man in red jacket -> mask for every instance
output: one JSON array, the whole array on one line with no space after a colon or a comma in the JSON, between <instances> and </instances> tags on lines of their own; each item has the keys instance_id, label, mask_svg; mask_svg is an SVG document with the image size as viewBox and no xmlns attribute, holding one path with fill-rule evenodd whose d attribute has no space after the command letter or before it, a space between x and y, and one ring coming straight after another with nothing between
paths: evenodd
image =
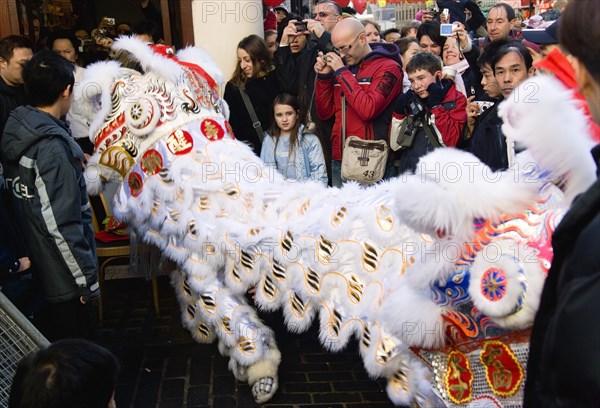
<instances>
[{"instance_id":1,"label":"man in red jacket","mask_svg":"<svg viewBox=\"0 0 600 408\"><path fill-rule=\"evenodd\" d=\"M442 79L442 67L440 59L432 54L422 52L413 56L407 65L406 69L411 85L411 90L399 97L394 106L394 118L404 121L409 117L414 121L410 141L402 143L397 155L399 162L399 175L408 171L414 172L420 158L430 151L437 147L455 147L458 141L466 120L466 98L461 92L457 90L453 81L449 79ZM404 133L409 133L412 129L407 126ZM429 124L427 129L422 125L423 121ZM393 147L395 141L391 141Z\"/></svg>"},{"instance_id":2,"label":"man in red jacket","mask_svg":"<svg viewBox=\"0 0 600 408\"><path fill-rule=\"evenodd\" d=\"M368 43L363 25L358 20L349 18L341 21L335 27L331 36L334 52L329 52L325 55L320 53L314 68L318 74L315 97L317 113L321 120L325 120L335 116L335 121L331 137L332 143L332 184L337 187L341 186L342 132L342 115L341 106L343 93L346 100L346 136L354 135L366 140L387 140L393 102L402 91L402 71L400 65L399 52L395 44L379 43ZM392 168L390 159L388 168ZM385 174L392 175L391 171Z\"/></svg>"}]
</instances>

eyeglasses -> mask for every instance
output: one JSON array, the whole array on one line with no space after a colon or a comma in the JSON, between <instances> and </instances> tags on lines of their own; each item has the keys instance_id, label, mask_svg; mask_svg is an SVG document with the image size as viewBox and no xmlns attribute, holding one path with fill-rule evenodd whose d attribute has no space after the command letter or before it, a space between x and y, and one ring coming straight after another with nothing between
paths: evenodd
<instances>
[{"instance_id":1,"label":"eyeglasses","mask_svg":"<svg viewBox=\"0 0 600 408\"><path fill-rule=\"evenodd\" d=\"M358 40L362 34L363 33L360 33L351 44L337 48L334 47L333 49L336 53L341 54L347 54L352 48Z\"/></svg>"},{"instance_id":2,"label":"eyeglasses","mask_svg":"<svg viewBox=\"0 0 600 408\"><path fill-rule=\"evenodd\" d=\"M322 11L315 14L313 14L312 18L315 19L318 17L322 18L323 19L333 14L330 12L326 12Z\"/></svg>"}]
</instances>

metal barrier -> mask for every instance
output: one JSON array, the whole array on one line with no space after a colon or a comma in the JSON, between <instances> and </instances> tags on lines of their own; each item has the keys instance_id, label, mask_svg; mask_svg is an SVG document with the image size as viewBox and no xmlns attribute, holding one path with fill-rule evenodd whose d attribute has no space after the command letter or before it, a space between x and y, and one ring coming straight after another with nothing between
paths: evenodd
<instances>
[{"instance_id":1,"label":"metal barrier","mask_svg":"<svg viewBox=\"0 0 600 408\"><path fill-rule=\"evenodd\" d=\"M20 360L25 356L41 348L49 345L48 341L10 301L5 295L0 292L0 408L6 408L8 405L10 388L15 371Z\"/></svg>"}]
</instances>

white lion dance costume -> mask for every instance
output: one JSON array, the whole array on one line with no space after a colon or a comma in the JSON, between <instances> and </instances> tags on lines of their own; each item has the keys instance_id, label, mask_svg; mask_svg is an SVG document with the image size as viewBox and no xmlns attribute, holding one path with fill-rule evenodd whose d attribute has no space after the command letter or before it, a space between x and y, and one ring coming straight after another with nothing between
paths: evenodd
<instances>
[{"instance_id":1,"label":"white lion dance costume","mask_svg":"<svg viewBox=\"0 0 600 408\"><path fill-rule=\"evenodd\" d=\"M88 187L93 194L107 180L123 181L112 206L116 214L179 266L172 279L181 305L182 321L197 342L206 343L218 340L221 353L230 357L229 367L238 379L248 381L257 402L265 402L276 392L279 354L272 331L259 320L244 295L251 288L256 288L256 306L266 310L283 309L288 328L296 333L308 329L318 315L321 344L330 351L342 350L353 337L357 339L366 371L373 377L387 377L389 398L397 405L419 404L424 407L493 403L485 406L520 406L528 351L528 336L546 274L552 258L551 235L573 196L593 181L593 161L586 156L586 142L560 133L567 126L573 135L586 133L577 109L566 101L569 94L551 79L540 79L539 104L524 106L517 101L503 105L506 134L530 146L528 151L517 156L518 165L504 173L492 173L471 155L451 149L439 149L422 159L417 173L364 189L351 183L338 190L315 183L292 183L264 165L246 145L235 140L227 121L228 107L218 96L216 84L224 80L209 57L197 48L184 49L174 56L166 46L155 51L134 39L118 39L114 48L129 51L145 73L122 68L115 62L100 63L89 68L79 101L84 100L91 120L90 136L97 148L88 166ZM559 104L565 105L561 116L544 117L545 125L563 137L550 141L551 135L540 131L539 117L529 111ZM547 147L555 142L566 146L549 154ZM560 177L565 194L549 181ZM543 143L527 140L532 133Z\"/></svg>"}]
</instances>

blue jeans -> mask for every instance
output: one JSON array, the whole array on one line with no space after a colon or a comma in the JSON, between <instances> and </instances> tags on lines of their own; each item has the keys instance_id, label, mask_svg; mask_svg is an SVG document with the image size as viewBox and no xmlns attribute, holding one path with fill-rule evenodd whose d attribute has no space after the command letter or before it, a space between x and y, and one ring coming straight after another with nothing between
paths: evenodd
<instances>
[{"instance_id":1,"label":"blue jeans","mask_svg":"<svg viewBox=\"0 0 600 408\"><path fill-rule=\"evenodd\" d=\"M341 168L341 161L337 160L332 160L332 166L331 164L332 172L332 187L342 187Z\"/></svg>"}]
</instances>

